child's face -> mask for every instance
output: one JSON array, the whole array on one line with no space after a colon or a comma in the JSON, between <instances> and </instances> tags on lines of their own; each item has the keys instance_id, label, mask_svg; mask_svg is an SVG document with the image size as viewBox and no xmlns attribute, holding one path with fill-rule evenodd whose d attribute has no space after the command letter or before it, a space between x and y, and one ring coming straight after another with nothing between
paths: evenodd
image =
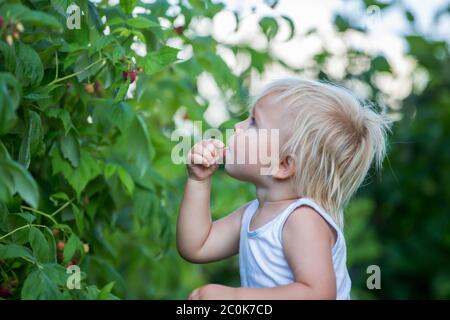
<instances>
[{"instance_id":1,"label":"child's face","mask_svg":"<svg viewBox=\"0 0 450 320\"><path fill-rule=\"evenodd\" d=\"M268 168L279 161L279 150L285 140L284 129L289 125L287 121L283 105L274 103L275 94L271 94L263 97L255 105L249 117L245 120L235 125L235 133L228 139L227 144L229 147L226 152L225 159L225 169L228 174L238 179L256 183L262 181L262 176L269 174Z\"/></svg>"}]
</instances>

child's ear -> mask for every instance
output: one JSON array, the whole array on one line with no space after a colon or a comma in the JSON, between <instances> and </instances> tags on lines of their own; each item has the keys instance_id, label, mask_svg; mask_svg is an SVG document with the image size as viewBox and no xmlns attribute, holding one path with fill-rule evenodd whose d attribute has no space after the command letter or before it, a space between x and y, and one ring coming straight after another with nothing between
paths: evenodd
<instances>
[{"instance_id":1,"label":"child's ear","mask_svg":"<svg viewBox=\"0 0 450 320\"><path fill-rule=\"evenodd\" d=\"M295 160L291 155L287 155L282 158L280 162L277 171L276 169L273 175L272 175L274 178L282 180L287 179L294 175L296 169L295 166Z\"/></svg>"}]
</instances>

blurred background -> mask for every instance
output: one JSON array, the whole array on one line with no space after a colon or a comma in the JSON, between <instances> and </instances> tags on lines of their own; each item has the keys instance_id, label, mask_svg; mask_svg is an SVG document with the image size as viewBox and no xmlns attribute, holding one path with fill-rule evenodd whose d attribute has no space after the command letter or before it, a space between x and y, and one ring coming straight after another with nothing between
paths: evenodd
<instances>
[{"instance_id":1,"label":"blurred background","mask_svg":"<svg viewBox=\"0 0 450 320\"><path fill-rule=\"evenodd\" d=\"M8 234L27 223L45 225L54 236L45 234L51 256L59 255L47 266L65 266L70 261L81 266L87 288L78 294L65 290L56 279L64 298L98 298L99 292L106 292L123 299L183 299L195 288L212 282L239 287L238 257L205 265L195 265L180 259L175 246L175 225L186 176L185 166L171 162L172 149L179 141L171 141L171 133L178 128L194 141L202 132L192 124L200 120L203 131L209 128L227 129L247 117L247 99L268 81L290 75L335 82L351 89L361 98L386 111L395 122L382 172L372 171L345 212L345 235L347 242L348 266L352 282L352 299L450 299L450 2L442 0L424 1L321 0L175 1L72 1L82 7L81 31L65 30L59 32L25 16L12 16L11 21L21 21L26 27L20 40L12 38L17 51L21 41L33 48L42 62L44 73L40 82L28 85L22 81L21 99L14 110L16 125L0 131L0 138L11 159L28 172L38 193L36 203L19 187L0 198L0 244L21 246L37 259L24 260L24 254L0 255L3 287L11 289L8 298L50 298L59 294L30 289L39 259L36 246L22 230ZM255 197L254 187L232 179L220 168L214 177L211 200L213 219L220 218ZM48 14L64 25L69 1L23 1L22 5ZM42 136L27 160L21 146L34 114L39 116ZM366 285L369 265L379 265L381 272L381 289L369 290ZM9 62L7 33L2 31L0 71L18 71ZM129 70L137 72L137 80L117 85ZM107 60L103 67L91 67L98 54ZM41 29L50 28L48 39L36 38ZM53 246L61 241L72 249L61 250ZM132 17L143 17L144 21L126 22ZM4 17L9 15L5 4L0 12ZM44 216L55 211L53 222ZM90 90L90 84L95 85L95 95Z\"/></svg>"}]
</instances>

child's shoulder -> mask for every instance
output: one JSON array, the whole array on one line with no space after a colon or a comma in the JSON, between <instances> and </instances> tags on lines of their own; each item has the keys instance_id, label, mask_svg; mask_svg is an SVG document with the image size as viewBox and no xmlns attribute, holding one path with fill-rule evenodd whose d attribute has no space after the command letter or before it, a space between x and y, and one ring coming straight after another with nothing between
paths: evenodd
<instances>
[{"instance_id":1,"label":"child's shoulder","mask_svg":"<svg viewBox=\"0 0 450 320\"><path fill-rule=\"evenodd\" d=\"M306 240L306 239L313 240L311 239L326 241L333 245L337 242L337 232L334 226L333 226L317 211L313 207L306 205L300 205L292 211L285 223L283 230L283 236L284 240L300 237Z\"/></svg>"}]
</instances>

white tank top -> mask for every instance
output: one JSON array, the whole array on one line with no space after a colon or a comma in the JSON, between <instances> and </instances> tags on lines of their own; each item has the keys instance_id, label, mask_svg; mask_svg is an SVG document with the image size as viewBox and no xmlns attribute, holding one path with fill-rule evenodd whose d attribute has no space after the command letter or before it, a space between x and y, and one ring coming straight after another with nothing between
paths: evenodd
<instances>
[{"instance_id":1,"label":"white tank top","mask_svg":"<svg viewBox=\"0 0 450 320\"><path fill-rule=\"evenodd\" d=\"M252 218L258 207L258 200L256 199L250 203L243 214L240 233L239 263L241 283L242 287L274 287L289 284L295 281L293 274L284 254L282 243L282 230L285 222L294 209L302 205L306 205L312 208L324 218L336 231L337 239L332 249L332 258L336 279L336 297L338 300L345 299L350 299L351 282L346 265L346 246L344 237L341 230L334 222L330 216L317 204L312 199L306 198L301 198L291 204L272 220L255 230L250 231L249 225Z\"/></svg>"}]
</instances>

